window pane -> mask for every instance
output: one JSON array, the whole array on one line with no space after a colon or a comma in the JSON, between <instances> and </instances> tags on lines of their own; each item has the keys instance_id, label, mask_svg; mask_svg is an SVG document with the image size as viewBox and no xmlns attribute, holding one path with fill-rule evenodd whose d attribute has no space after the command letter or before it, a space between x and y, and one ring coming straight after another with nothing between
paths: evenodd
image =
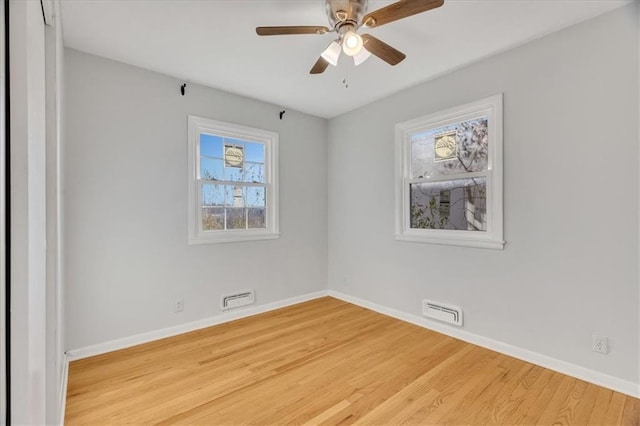
<instances>
[{"instance_id":1,"label":"window pane","mask_svg":"<svg viewBox=\"0 0 640 426\"><path fill-rule=\"evenodd\" d=\"M244 179L245 182L260 183L265 183L264 174L264 164L245 162Z\"/></svg>"},{"instance_id":2,"label":"window pane","mask_svg":"<svg viewBox=\"0 0 640 426\"><path fill-rule=\"evenodd\" d=\"M264 144L259 143L245 142L245 153L246 161L264 164L265 160L264 151Z\"/></svg>"},{"instance_id":3,"label":"window pane","mask_svg":"<svg viewBox=\"0 0 640 426\"><path fill-rule=\"evenodd\" d=\"M200 178L208 180L223 180L223 159L214 159L205 157L201 157L200 166Z\"/></svg>"},{"instance_id":4,"label":"window pane","mask_svg":"<svg viewBox=\"0 0 640 426\"><path fill-rule=\"evenodd\" d=\"M245 200L246 192L244 187L240 186L225 186L225 205L231 207L244 207L246 203Z\"/></svg>"},{"instance_id":5,"label":"window pane","mask_svg":"<svg viewBox=\"0 0 640 426\"><path fill-rule=\"evenodd\" d=\"M242 169L245 159L244 146L240 143L235 142L233 143L229 142L229 139L225 139L224 144L223 150L224 154L224 161L225 167Z\"/></svg>"},{"instance_id":6,"label":"window pane","mask_svg":"<svg viewBox=\"0 0 640 426\"><path fill-rule=\"evenodd\" d=\"M239 139L231 138L227 137L225 138L224 139L224 143L229 144L240 146L244 147L244 146L247 142L243 140Z\"/></svg>"},{"instance_id":7,"label":"window pane","mask_svg":"<svg viewBox=\"0 0 640 426\"><path fill-rule=\"evenodd\" d=\"M259 208L248 208L248 228L252 229L261 228L266 228L265 211L265 207Z\"/></svg>"},{"instance_id":8,"label":"window pane","mask_svg":"<svg viewBox=\"0 0 640 426\"><path fill-rule=\"evenodd\" d=\"M227 225L227 229L246 229L246 208L240 208L228 207L226 209Z\"/></svg>"},{"instance_id":9,"label":"window pane","mask_svg":"<svg viewBox=\"0 0 640 426\"><path fill-rule=\"evenodd\" d=\"M224 186L220 185L212 184L202 184L201 205L204 206L223 206L225 197L224 198L225 191Z\"/></svg>"},{"instance_id":10,"label":"window pane","mask_svg":"<svg viewBox=\"0 0 640 426\"><path fill-rule=\"evenodd\" d=\"M224 173L225 175L224 180L229 181L235 182L239 182L243 181L244 177L244 170L243 168L231 167L225 167L224 169Z\"/></svg>"},{"instance_id":11,"label":"window pane","mask_svg":"<svg viewBox=\"0 0 640 426\"><path fill-rule=\"evenodd\" d=\"M411 178L424 178L442 175L481 171L487 170L488 162L488 117L480 118L433 129L420 133L412 134L411 139Z\"/></svg>"},{"instance_id":12,"label":"window pane","mask_svg":"<svg viewBox=\"0 0 640 426\"><path fill-rule=\"evenodd\" d=\"M206 134L200 134L200 155L203 156L222 158L222 138L218 136Z\"/></svg>"},{"instance_id":13,"label":"window pane","mask_svg":"<svg viewBox=\"0 0 640 426\"><path fill-rule=\"evenodd\" d=\"M246 187L246 200L247 206L252 207L265 207L265 187Z\"/></svg>"},{"instance_id":14,"label":"window pane","mask_svg":"<svg viewBox=\"0 0 640 426\"><path fill-rule=\"evenodd\" d=\"M469 179L460 179L430 183L424 183L410 184L411 205L410 212L410 227L416 229L436 229L486 231L486 177Z\"/></svg>"},{"instance_id":15,"label":"window pane","mask_svg":"<svg viewBox=\"0 0 640 426\"><path fill-rule=\"evenodd\" d=\"M218 208L220 207L213 208L207 207L202 209L202 229L205 231L220 230L224 229L224 208Z\"/></svg>"}]
</instances>

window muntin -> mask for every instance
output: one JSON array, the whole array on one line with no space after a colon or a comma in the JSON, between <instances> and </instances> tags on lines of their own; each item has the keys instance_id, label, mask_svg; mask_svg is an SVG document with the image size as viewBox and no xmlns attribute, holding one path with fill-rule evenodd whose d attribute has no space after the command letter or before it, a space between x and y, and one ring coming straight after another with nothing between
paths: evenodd
<instances>
[{"instance_id":1,"label":"window muntin","mask_svg":"<svg viewBox=\"0 0 640 426\"><path fill-rule=\"evenodd\" d=\"M396 239L420 242L494 248L503 248L502 232L502 95L490 98L396 125L397 202L396 213Z\"/></svg>"},{"instance_id":2,"label":"window muntin","mask_svg":"<svg viewBox=\"0 0 640 426\"><path fill-rule=\"evenodd\" d=\"M190 184L189 217L189 243L193 244L278 238L277 208L277 145L278 137L276 133L246 127L197 117L189 117Z\"/></svg>"}]
</instances>

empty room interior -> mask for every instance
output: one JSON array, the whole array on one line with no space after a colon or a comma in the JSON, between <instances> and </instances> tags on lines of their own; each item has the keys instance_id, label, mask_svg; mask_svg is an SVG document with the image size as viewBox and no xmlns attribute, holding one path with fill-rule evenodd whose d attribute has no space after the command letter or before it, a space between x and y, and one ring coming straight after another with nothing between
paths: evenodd
<instances>
[{"instance_id":1,"label":"empty room interior","mask_svg":"<svg viewBox=\"0 0 640 426\"><path fill-rule=\"evenodd\" d=\"M309 0L305 1L99 0L4 0L2 11L1 170L0 423L10 425L231 424L640 425L640 2L625 0Z\"/></svg>"}]
</instances>

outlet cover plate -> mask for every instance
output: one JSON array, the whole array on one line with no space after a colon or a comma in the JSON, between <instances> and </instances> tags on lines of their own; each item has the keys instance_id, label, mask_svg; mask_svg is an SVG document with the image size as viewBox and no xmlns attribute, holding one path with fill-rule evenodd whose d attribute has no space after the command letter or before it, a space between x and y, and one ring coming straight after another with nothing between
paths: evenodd
<instances>
[{"instance_id":1,"label":"outlet cover plate","mask_svg":"<svg viewBox=\"0 0 640 426\"><path fill-rule=\"evenodd\" d=\"M592 338L592 350L599 353L606 354L608 353L608 338L604 336L597 335L593 335Z\"/></svg>"}]
</instances>

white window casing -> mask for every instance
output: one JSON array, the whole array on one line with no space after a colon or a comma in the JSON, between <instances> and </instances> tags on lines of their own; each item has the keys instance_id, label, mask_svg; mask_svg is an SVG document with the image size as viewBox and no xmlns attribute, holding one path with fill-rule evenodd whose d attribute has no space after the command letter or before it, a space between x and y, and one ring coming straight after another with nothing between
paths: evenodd
<instances>
[{"instance_id":1,"label":"white window casing","mask_svg":"<svg viewBox=\"0 0 640 426\"><path fill-rule=\"evenodd\" d=\"M279 238L278 191L278 133L189 115L188 120L188 245L264 240ZM203 230L202 210L207 207L202 205L202 186L206 184L244 188L260 187L264 189L264 204L265 224L264 228ZM227 181L221 180L207 180L201 176L201 164L200 141L203 134L264 145L264 182ZM226 227L226 209L224 223ZM244 205L246 214L248 207Z\"/></svg>"},{"instance_id":2,"label":"white window casing","mask_svg":"<svg viewBox=\"0 0 640 426\"><path fill-rule=\"evenodd\" d=\"M503 158L502 93L485 99L456 107L408 121L395 125L396 209L395 239L403 241L497 249L503 249L505 243L503 238ZM486 217L485 230L435 229L420 229L411 227L411 203L410 184L445 182L473 178L486 178ZM412 177L412 136L484 117L488 118L488 144L487 165L482 170L426 176Z\"/></svg>"}]
</instances>

